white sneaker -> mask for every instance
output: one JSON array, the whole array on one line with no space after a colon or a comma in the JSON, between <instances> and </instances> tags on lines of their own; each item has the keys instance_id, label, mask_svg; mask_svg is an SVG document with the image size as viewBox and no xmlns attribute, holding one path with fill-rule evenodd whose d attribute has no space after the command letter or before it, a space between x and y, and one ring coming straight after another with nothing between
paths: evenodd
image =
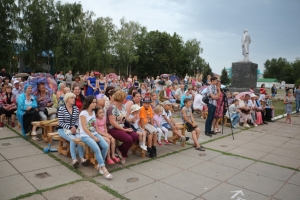
<instances>
[{"instance_id":1,"label":"white sneaker","mask_svg":"<svg viewBox=\"0 0 300 200\"><path fill-rule=\"evenodd\" d=\"M140 145L140 148L146 151L147 151L147 146L143 145Z\"/></svg>"},{"instance_id":2,"label":"white sneaker","mask_svg":"<svg viewBox=\"0 0 300 200\"><path fill-rule=\"evenodd\" d=\"M254 123L254 127L257 127L259 125L255 124Z\"/></svg>"},{"instance_id":3,"label":"white sneaker","mask_svg":"<svg viewBox=\"0 0 300 200\"><path fill-rule=\"evenodd\" d=\"M38 134L34 131L32 132L31 133L32 136L36 136Z\"/></svg>"}]
</instances>

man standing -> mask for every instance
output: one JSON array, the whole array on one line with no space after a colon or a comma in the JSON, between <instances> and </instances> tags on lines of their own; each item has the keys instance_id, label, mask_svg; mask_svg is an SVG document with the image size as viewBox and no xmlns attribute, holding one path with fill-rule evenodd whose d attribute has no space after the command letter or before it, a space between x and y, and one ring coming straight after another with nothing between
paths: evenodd
<instances>
[{"instance_id":1,"label":"man standing","mask_svg":"<svg viewBox=\"0 0 300 200\"><path fill-rule=\"evenodd\" d=\"M72 72L70 69L69 72L65 75L66 81L66 87L69 87L72 91L72 86L71 88L72 84L72 81L73 77Z\"/></svg>"},{"instance_id":2,"label":"man standing","mask_svg":"<svg viewBox=\"0 0 300 200\"><path fill-rule=\"evenodd\" d=\"M16 99L17 100L19 96L22 92L21 88L20 90L19 82L20 81L16 80L14 82L14 87L12 91L13 94L15 95Z\"/></svg>"},{"instance_id":3,"label":"man standing","mask_svg":"<svg viewBox=\"0 0 300 200\"><path fill-rule=\"evenodd\" d=\"M62 81L63 83L64 78L65 78L62 71L60 71L60 72L57 76L57 82L58 86Z\"/></svg>"},{"instance_id":4,"label":"man standing","mask_svg":"<svg viewBox=\"0 0 300 200\"><path fill-rule=\"evenodd\" d=\"M277 93L277 89L274 83L273 86L271 88L272 98L274 98L275 97Z\"/></svg>"},{"instance_id":5,"label":"man standing","mask_svg":"<svg viewBox=\"0 0 300 200\"><path fill-rule=\"evenodd\" d=\"M212 124L212 120L213 122L216 106L216 100L219 99L221 91L220 92L220 87L216 87L216 86L218 79L217 77L212 77L211 80L211 85L207 87L207 91L206 94L209 98L209 103L207 104L208 110L208 115L205 124L205 135L211 137L215 132L211 130Z\"/></svg>"},{"instance_id":6,"label":"man standing","mask_svg":"<svg viewBox=\"0 0 300 200\"><path fill-rule=\"evenodd\" d=\"M300 86L299 84L298 88L294 93L294 95L296 103L296 114L299 115L300 105Z\"/></svg>"}]
</instances>

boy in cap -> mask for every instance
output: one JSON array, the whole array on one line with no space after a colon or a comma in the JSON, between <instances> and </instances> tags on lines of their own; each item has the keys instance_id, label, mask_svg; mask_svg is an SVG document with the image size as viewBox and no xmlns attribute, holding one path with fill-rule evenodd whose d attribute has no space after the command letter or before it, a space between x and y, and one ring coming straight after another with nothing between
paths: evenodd
<instances>
[{"instance_id":1,"label":"boy in cap","mask_svg":"<svg viewBox=\"0 0 300 200\"><path fill-rule=\"evenodd\" d=\"M148 133L148 137L147 150L150 158L152 158L157 156L156 150L157 136L157 130L154 126L153 115L153 111L151 107L151 99L149 96L145 96L143 100L143 105L140 110L140 122L141 128L147 131Z\"/></svg>"}]
</instances>

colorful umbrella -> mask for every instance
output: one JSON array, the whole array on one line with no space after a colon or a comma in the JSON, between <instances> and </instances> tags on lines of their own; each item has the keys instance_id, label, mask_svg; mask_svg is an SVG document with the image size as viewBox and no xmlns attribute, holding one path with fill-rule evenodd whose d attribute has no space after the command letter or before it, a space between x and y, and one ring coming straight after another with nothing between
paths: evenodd
<instances>
[{"instance_id":1,"label":"colorful umbrella","mask_svg":"<svg viewBox=\"0 0 300 200\"><path fill-rule=\"evenodd\" d=\"M243 95L249 94L250 96L251 92L242 92L238 94L237 94L235 98L240 99L240 97L245 96Z\"/></svg>"},{"instance_id":2,"label":"colorful umbrella","mask_svg":"<svg viewBox=\"0 0 300 200\"><path fill-rule=\"evenodd\" d=\"M169 74L164 74L160 75L160 77L167 78L171 75Z\"/></svg>"},{"instance_id":3,"label":"colorful umbrella","mask_svg":"<svg viewBox=\"0 0 300 200\"><path fill-rule=\"evenodd\" d=\"M31 80L26 81L25 84L30 84L32 87L32 93L35 94L38 92L38 84L42 82L43 83L45 84L46 88L51 94L56 93L57 89L57 84L55 80L51 74L45 73L36 73Z\"/></svg>"},{"instance_id":4,"label":"colorful umbrella","mask_svg":"<svg viewBox=\"0 0 300 200\"><path fill-rule=\"evenodd\" d=\"M110 75L111 76L113 77L111 78L117 80L118 79L118 75L114 73L110 73L106 75L106 80L108 80Z\"/></svg>"}]
</instances>

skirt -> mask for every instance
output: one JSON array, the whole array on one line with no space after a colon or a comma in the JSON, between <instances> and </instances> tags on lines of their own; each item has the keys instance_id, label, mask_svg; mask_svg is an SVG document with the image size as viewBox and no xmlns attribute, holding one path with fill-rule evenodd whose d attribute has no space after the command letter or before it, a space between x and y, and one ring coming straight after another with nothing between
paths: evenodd
<instances>
[{"instance_id":1,"label":"skirt","mask_svg":"<svg viewBox=\"0 0 300 200\"><path fill-rule=\"evenodd\" d=\"M255 123L258 125L262 124L263 122L261 112L256 112L256 119Z\"/></svg>"},{"instance_id":2,"label":"skirt","mask_svg":"<svg viewBox=\"0 0 300 200\"><path fill-rule=\"evenodd\" d=\"M31 114L24 114L23 117L23 124L25 132L26 133L27 133L31 132L32 128L32 124L30 123L33 121L40 121L40 119L39 112L37 111Z\"/></svg>"}]
</instances>

